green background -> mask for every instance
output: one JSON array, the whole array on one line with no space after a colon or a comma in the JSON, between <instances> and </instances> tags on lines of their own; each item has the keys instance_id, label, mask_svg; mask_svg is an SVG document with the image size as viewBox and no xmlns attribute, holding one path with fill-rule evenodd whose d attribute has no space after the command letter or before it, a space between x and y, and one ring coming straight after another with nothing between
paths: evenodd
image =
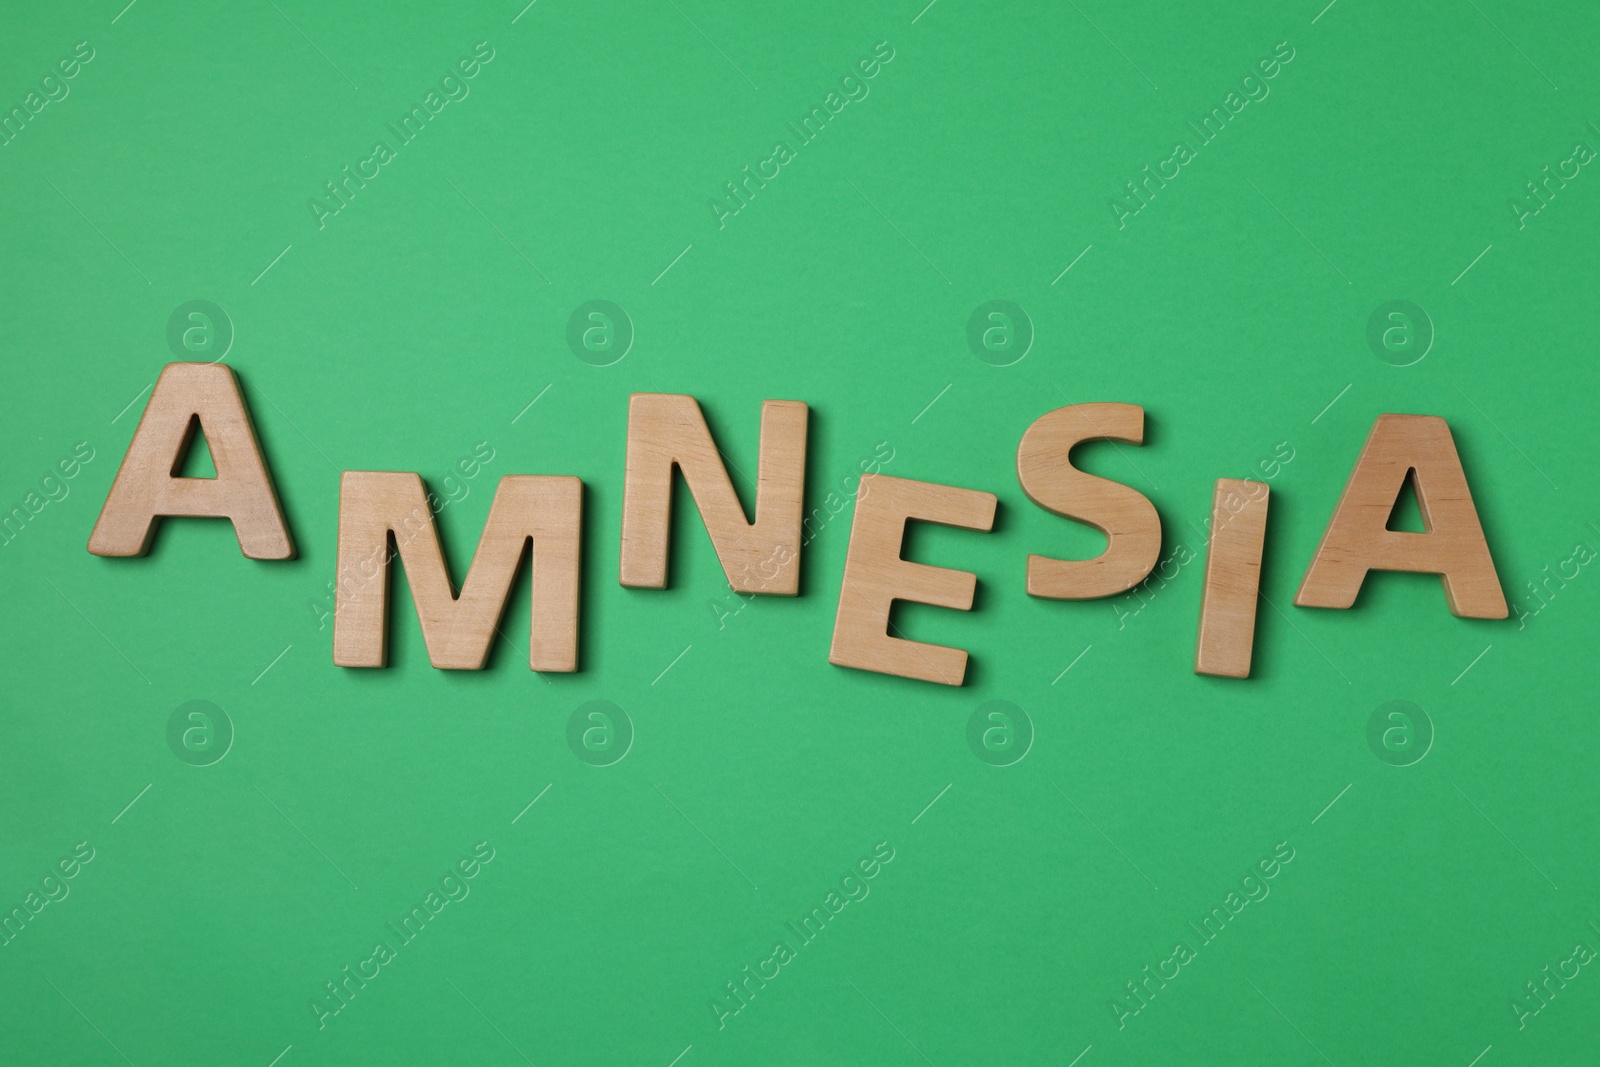
<instances>
[{"instance_id":1,"label":"green background","mask_svg":"<svg viewBox=\"0 0 1600 1067\"><path fill-rule=\"evenodd\" d=\"M81 1064L743 1064L1558 1063L1592 1054L1600 983L1587 966L1521 1027L1511 998L1600 934L1594 579L1585 568L1537 600L1529 587L1593 544L1599 180L1585 167L1521 228L1507 201L1596 135L1600 12L1587 5L1309 3L982 5L956 0L753 7L714 0L350 5L112 1L9 7L0 19L0 104L12 108L82 39L96 55L0 154L4 300L0 510L20 507L79 441L95 458L0 548L0 911L9 912L82 840L96 856L0 953L0 1061ZM622 590L616 576L628 393L694 393L732 463L753 474L761 399L811 403L810 508L883 445L886 473L998 493L994 533L918 528L908 551L979 575L975 610L901 609L907 633L972 651L968 685L953 689L831 667L826 656L850 526L848 501L804 551L802 597L739 605L693 512L680 505L669 591ZM334 668L330 620L339 469L419 471L436 489L480 440L495 457L437 520L458 579L502 474L575 474L586 483L582 669L569 677L529 673L525 576L486 671L434 671L401 583L387 670ZM1197 545L1214 478L1256 476L1277 451L1253 679L1241 683L1191 674L1202 562L1137 600L1049 603L1024 594L1026 553L1093 556L1100 536L1033 507L1015 483L1016 441L1046 409L1092 399L1146 407L1143 447L1086 446L1079 462L1147 493L1162 514L1166 554ZM237 333L225 360L239 374L300 553L292 563L245 561L226 522L167 521L147 559L92 558L84 546L155 377L173 352L167 317L192 298L224 307ZM1373 418L1384 411L1439 414L1452 426L1514 617L1493 623L1453 619L1432 576L1376 575L1353 611L1295 610L1291 597ZM307 204L483 40L496 58L321 230ZM321 1031L310 1003L482 840L496 858ZM817 139L720 229L708 202L746 164L754 166L882 40L895 55ZM723 1029L709 1005L882 841L896 858ZM1285 40L1295 59L1123 229L1108 205ZM1111 1004L1282 841L1296 851L1269 888L1122 1027ZM567 317L595 297L624 307L638 336L624 360L596 368L568 350ZM967 316L991 298L1023 306L1037 335L1021 362L997 368L968 350ZM1420 363L1392 367L1367 344L1368 316L1394 298L1423 307L1438 335ZM1421 706L1437 735L1421 763L1392 767L1368 749L1367 720L1391 699ZM967 720L991 699L1021 707L1037 735L1021 763L991 767L967 747ZM167 721L190 699L218 704L237 733L223 761L195 768L167 746ZM567 746L567 721L589 699L623 708L637 736L620 763L591 767Z\"/></svg>"}]
</instances>

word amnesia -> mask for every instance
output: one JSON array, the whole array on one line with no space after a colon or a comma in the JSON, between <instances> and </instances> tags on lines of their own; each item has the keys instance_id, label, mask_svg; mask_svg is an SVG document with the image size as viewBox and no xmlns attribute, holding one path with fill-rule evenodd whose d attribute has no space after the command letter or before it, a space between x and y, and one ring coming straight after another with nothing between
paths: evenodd
<instances>
[{"instance_id":1,"label":"word amnesia","mask_svg":"<svg viewBox=\"0 0 1600 1067\"><path fill-rule=\"evenodd\" d=\"M382 668L387 662L389 567L397 557L405 570L430 660L438 669L480 670L524 559L531 557L530 669L571 673L578 668L583 485L576 476L509 474L500 479L472 561L459 586L452 580L434 524L441 502L415 472L343 471L340 484L333 661L347 668ZM619 579L624 588L666 588L674 479L684 479L733 591L746 595L798 596L803 545L808 404L787 399L762 402L755 514L747 518L695 397L644 392L629 398ZM1298 607L1349 609L1371 570L1437 573L1451 614L1474 619L1506 619L1508 607L1449 427L1436 415L1383 414L1374 423L1293 600ZM228 518L246 558L291 560L295 548L236 378L227 365L172 363L160 375L89 540L91 554L114 557L143 556L162 517ZM998 498L990 492L878 474L860 475L829 659L835 665L951 685L963 685L969 654L963 650L889 635L889 615L896 600L971 611L976 575L903 559L907 523L927 522L985 532L992 529ZM1087 561L1028 554L1025 589L1033 597L1069 601L1114 597L1138 586L1156 566L1161 550L1161 521L1149 498L1125 485L1074 468L1070 452L1086 440L1143 443L1144 409L1129 403L1079 403L1044 412L1020 436L1015 463L1022 493L1044 511L1100 529L1108 541L1104 553ZM1270 489L1265 482L1220 478L1215 485L1194 671L1245 679L1250 669ZM1424 532L1390 531L1387 521L1408 481L1416 492ZM217 473L208 479L177 476L196 431L204 435Z\"/></svg>"}]
</instances>

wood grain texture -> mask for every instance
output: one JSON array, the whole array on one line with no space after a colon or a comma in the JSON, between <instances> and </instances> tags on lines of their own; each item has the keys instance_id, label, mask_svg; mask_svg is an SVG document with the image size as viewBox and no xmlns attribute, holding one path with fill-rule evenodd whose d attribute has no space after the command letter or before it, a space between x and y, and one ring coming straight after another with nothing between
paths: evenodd
<instances>
[{"instance_id":1,"label":"wood grain texture","mask_svg":"<svg viewBox=\"0 0 1600 1067\"><path fill-rule=\"evenodd\" d=\"M626 587L663 588L667 585L674 470L682 472L732 589L745 593L794 596L798 593L809 406L803 402L768 400L762 406L759 461L754 521L748 521L697 401L692 396L672 394L634 394L630 397L619 582Z\"/></svg>"},{"instance_id":2,"label":"wood grain texture","mask_svg":"<svg viewBox=\"0 0 1600 1067\"><path fill-rule=\"evenodd\" d=\"M1458 617L1505 619L1509 611L1449 427L1444 419L1434 416L1386 414L1377 417L1296 595L1296 606L1346 609L1355 603L1369 569L1440 574L1449 610ZM1390 531L1386 526L1409 473L1412 477L1426 532Z\"/></svg>"},{"instance_id":3,"label":"wood grain texture","mask_svg":"<svg viewBox=\"0 0 1600 1067\"><path fill-rule=\"evenodd\" d=\"M909 519L981 531L992 530L997 503L995 494L881 475L863 474L857 499L829 658L836 665L957 686L963 684L968 657L964 650L888 636L889 616L894 601L902 600L965 611L972 607L977 581L973 573L907 561L901 557L906 523Z\"/></svg>"},{"instance_id":4,"label":"wood grain texture","mask_svg":"<svg viewBox=\"0 0 1600 1067\"><path fill-rule=\"evenodd\" d=\"M170 363L160 374L89 540L88 552L101 556L119 557L142 556L149 550L159 517L218 517L231 519L242 553L251 559L282 560L294 558L295 551L234 372L224 364ZM212 478L191 478L178 476L197 429L203 435L217 474Z\"/></svg>"},{"instance_id":5,"label":"wood grain texture","mask_svg":"<svg viewBox=\"0 0 1600 1067\"><path fill-rule=\"evenodd\" d=\"M1261 566L1271 489L1265 483L1234 479L1218 479L1215 484L1194 667L1195 673L1244 679L1250 676Z\"/></svg>"},{"instance_id":6,"label":"wood grain texture","mask_svg":"<svg viewBox=\"0 0 1600 1067\"><path fill-rule=\"evenodd\" d=\"M569 672L577 669L582 485L576 477L513 475L502 477L459 596L453 589L421 477L414 473L346 471L341 480L334 644L334 664L349 667L383 667L387 658L390 538L397 544L432 666L443 669L482 669L511 589L531 540L533 556L529 664L534 671Z\"/></svg>"},{"instance_id":7,"label":"wood grain texture","mask_svg":"<svg viewBox=\"0 0 1600 1067\"><path fill-rule=\"evenodd\" d=\"M1106 597L1126 592L1144 580L1157 564L1161 545L1161 524L1156 510L1144 495L1125 485L1079 471L1070 462L1070 449L1083 442L1100 439L1140 444L1143 438L1144 410L1137 405L1117 403L1084 403L1055 409L1038 418L1025 432L1018 446L1016 463L1019 483L1028 497L1045 510L1098 528L1109 540L1105 552L1091 560L1061 560L1031 553L1027 559L1027 593L1040 598L1079 600Z\"/></svg>"}]
</instances>

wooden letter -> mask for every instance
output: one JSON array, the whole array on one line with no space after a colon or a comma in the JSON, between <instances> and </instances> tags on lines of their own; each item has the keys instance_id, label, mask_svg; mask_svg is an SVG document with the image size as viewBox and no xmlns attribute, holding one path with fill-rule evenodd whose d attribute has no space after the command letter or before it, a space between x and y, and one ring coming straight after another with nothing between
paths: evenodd
<instances>
[{"instance_id":1,"label":"wooden letter","mask_svg":"<svg viewBox=\"0 0 1600 1067\"><path fill-rule=\"evenodd\" d=\"M1266 483L1232 479L1219 479L1215 482L1210 534L1194 668L1195 673L1246 679L1250 673L1261 564L1270 491Z\"/></svg>"},{"instance_id":2,"label":"wooden letter","mask_svg":"<svg viewBox=\"0 0 1600 1067\"><path fill-rule=\"evenodd\" d=\"M203 363L169 363L162 371L88 542L89 553L101 556L122 557L145 555L151 545L158 516L230 518L243 554L251 559L280 560L293 559L294 549L237 382L230 367ZM178 477L197 427L204 436L217 474L214 478Z\"/></svg>"},{"instance_id":3,"label":"wooden letter","mask_svg":"<svg viewBox=\"0 0 1600 1067\"><path fill-rule=\"evenodd\" d=\"M386 662L389 563L395 552L390 546L391 534L398 549L434 668L481 670L530 539L533 543L530 669L566 673L576 669L582 486L576 477L513 475L502 477L459 597L454 593L432 518L442 504L415 473L346 471L341 478L337 583L334 637L334 663L346 667L383 667Z\"/></svg>"},{"instance_id":4,"label":"wooden letter","mask_svg":"<svg viewBox=\"0 0 1600 1067\"><path fill-rule=\"evenodd\" d=\"M1157 563L1161 544L1161 528L1158 514L1146 496L1125 485L1082 472L1070 465L1070 449L1082 442L1098 438L1142 444L1144 417L1142 406L1117 403L1085 403L1058 408L1038 418L1023 435L1017 451L1017 472L1022 489L1036 504L1051 512L1098 528L1109 539L1105 552L1091 560L1059 560L1030 553L1027 560L1026 592L1035 597L1075 600L1107 597L1128 591L1146 578Z\"/></svg>"},{"instance_id":5,"label":"wooden letter","mask_svg":"<svg viewBox=\"0 0 1600 1067\"><path fill-rule=\"evenodd\" d=\"M995 494L866 473L860 481L829 659L836 665L958 686L963 684L968 655L964 650L887 636L892 602L902 600L965 611L971 610L977 581L973 573L910 562L901 557L906 522L913 519L981 531L992 529L997 502Z\"/></svg>"},{"instance_id":6,"label":"wooden letter","mask_svg":"<svg viewBox=\"0 0 1600 1067\"><path fill-rule=\"evenodd\" d=\"M1448 425L1438 416L1383 414L1377 418L1296 595L1296 606L1348 609L1354 604L1369 569L1440 574L1449 611L1458 617L1506 619L1508 609ZM1391 531L1386 526L1409 472L1426 533Z\"/></svg>"},{"instance_id":7,"label":"wooden letter","mask_svg":"<svg viewBox=\"0 0 1600 1067\"><path fill-rule=\"evenodd\" d=\"M633 394L630 398L619 581L626 587L665 588L667 580L674 468L682 471L732 589L740 592L792 596L798 594L808 407L804 402L770 400L763 402L755 521L748 522L696 400L692 396L669 394Z\"/></svg>"}]
</instances>

